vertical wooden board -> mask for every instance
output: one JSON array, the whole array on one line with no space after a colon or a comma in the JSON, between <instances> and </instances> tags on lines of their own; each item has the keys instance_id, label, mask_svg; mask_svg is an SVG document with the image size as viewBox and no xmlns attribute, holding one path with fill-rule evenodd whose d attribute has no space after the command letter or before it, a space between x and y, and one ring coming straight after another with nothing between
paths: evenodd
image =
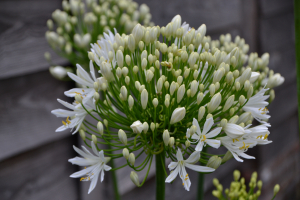
<instances>
[{"instance_id":1,"label":"vertical wooden board","mask_svg":"<svg viewBox=\"0 0 300 200\"><path fill-rule=\"evenodd\" d=\"M22 200L26 199L35 200L71 199L74 200L78 199L78 185L76 180L69 177L74 170L74 168L71 164L67 162L68 159L74 156L74 152L72 148L72 139L70 137L51 143L21 154L12 158L5 160L0 163L0 195L2 200Z\"/></svg>"},{"instance_id":2,"label":"vertical wooden board","mask_svg":"<svg viewBox=\"0 0 300 200\"><path fill-rule=\"evenodd\" d=\"M51 113L51 110L64 107L55 100L59 98L67 100L71 99L65 97L63 93L71 87L72 82L64 82L56 80L50 75L48 71L44 71L29 75L3 80L0 81L0 92L2 95L0 107L1 112L0 119L0 160L46 143L72 134L69 131L56 133L55 129L61 125L62 118L58 118Z\"/></svg>"},{"instance_id":3,"label":"vertical wooden board","mask_svg":"<svg viewBox=\"0 0 300 200\"><path fill-rule=\"evenodd\" d=\"M156 24L162 26L166 26L172 19L175 15L179 14L182 18L182 22L186 21L191 27L198 28L201 24L205 23L209 31L217 29L225 28L234 24L240 23L240 9L241 1L236 0L224 1L215 0L205 1L185 0L184 2L180 0L172 0L164 1L154 0L150 1L144 0L137 0L136 2L140 4L145 3L150 7L150 11L152 15L152 21Z\"/></svg>"},{"instance_id":4,"label":"vertical wooden board","mask_svg":"<svg viewBox=\"0 0 300 200\"><path fill-rule=\"evenodd\" d=\"M22 1L10 0L2 0L0 3L0 64L1 62L0 69L1 71L0 78L10 77L22 74L26 74L47 69L49 65L44 58L44 51L52 51L45 38L45 33L47 30L46 22L51 17L51 13L56 9L61 8L61 0L26 0ZM54 64L60 64L66 61L65 60L57 56L52 52Z\"/></svg>"}]
</instances>

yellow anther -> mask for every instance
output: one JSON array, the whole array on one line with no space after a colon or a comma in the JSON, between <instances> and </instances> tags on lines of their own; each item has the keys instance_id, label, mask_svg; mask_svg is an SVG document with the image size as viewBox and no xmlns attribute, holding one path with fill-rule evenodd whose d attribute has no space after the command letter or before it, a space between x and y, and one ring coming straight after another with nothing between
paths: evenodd
<instances>
[{"instance_id":1,"label":"yellow anther","mask_svg":"<svg viewBox=\"0 0 300 200\"><path fill-rule=\"evenodd\" d=\"M244 149L246 145L245 146L245 142L243 142L243 146L238 149Z\"/></svg>"},{"instance_id":2,"label":"yellow anther","mask_svg":"<svg viewBox=\"0 0 300 200\"><path fill-rule=\"evenodd\" d=\"M186 177L188 177L188 174L186 174Z\"/></svg>"},{"instance_id":3,"label":"yellow anther","mask_svg":"<svg viewBox=\"0 0 300 200\"><path fill-rule=\"evenodd\" d=\"M183 179L186 181L188 178Z\"/></svg>"},{"instance_id":4,"label":"yellow anther","mask_svg":"<svg viewBox=\"0 0 300 200\"><path fill-rule=\"evenodd\" d=\"M85 92L83 89L81 90L84 92Z\"/></svg>"},{"instance_id":5,"label":"yellow anther","mask_svg":"<svg viewBox=\"0 0 300 200\"><path fill-rule=\"evenodd\" d=\"M248 149L250 145L248 145L247 144L246 149Z\"/></svg>"},{"instance_id":6,"label":"yellow anther","mask_svg":"<svg viewBox=\"0 0 300 200\"><path fill-rule=\"evenodd\" d=\"M264 140L268 138L268 134L266 134L263 139L264 139Z\"/></svg>"},{"instance_id":7,"label":"yellow anther","mask_svg":"<svg viewBox=\"0 0 300 200\"><path fill-rule=\"evenodd\" d=\"M205 141L206 140L206 136L205 135L201 136L204 138L200 141Z\"/></svg>"},{"instance_id":8,"label":"yellow anther","mask_svg":"<svg viewBox=\"0 0 300 200\"><path fill-rule=\"evenodd\" d=\"M181 184L184 185L184 183Z\"/></svg>"},{"instance_id":9,"label":"yellow anther","mask_svg":"<svg viewBox=\"0 0 300 200\"><path fill-rule=\"evenodd\" d=\"M66 126L67 126L66 122L62 121L63 125Z\"/></svg>"},{"instance_id":10,"label":"yellow anther","mask_svg":"<svg viewBox=\"0 0 300 200\"><path fill-rule=\"evenodd\" d=\"M69 119L69 115L66 120L66 121L69 125L71 122Z\"/></svg>"},{"instance_id":11,"label":"yellow anther","mask_svg":"<svg viewBox=\"0 0 300 200\"><path fill-rule=\"evenodd\" d=\"M82 177L80 180L80 181L85 180L85 177Z\"/></svg>"},{"instance_id":12,"label":"yellow anther","mask_svg":"<svg viewBox=\"0 0 300 200\"><path fill-rule=\"evenodd\" d=\"M236 141L233 139L232 139L234 144L234 142Z\"/></svg>"}]
</instances>

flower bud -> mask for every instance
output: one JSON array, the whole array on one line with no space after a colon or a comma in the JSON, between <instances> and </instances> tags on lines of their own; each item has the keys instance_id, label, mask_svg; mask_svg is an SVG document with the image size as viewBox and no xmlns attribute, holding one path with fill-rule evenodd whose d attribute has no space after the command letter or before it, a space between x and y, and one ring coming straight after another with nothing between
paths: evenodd
<instances>
[{"instance_id":1,"label":"flower bud","mask_svg":"<svg viewBox=\"0 0 300 200\"><path fill-rule=\"evenodd\" d=\"M92 135L92 140L95 145L96 145L98 141L97 142L97 138L93 133Z\"/></svg>"},{"instance_id":2,"label":"flower bud","mask_svg":"<svg viewBox=\"0 0 300 200\"><path fill-rule=\"evenodd\" d=\"M116 74L120 79L122 75L122 69L119 67L117 67L116 72Z\"/></svg>"},{"instance_id":3,"label":"flower bud","mask_svg":"<svg viewBox=\"0 0 300 200\"><path fill-rule=\"evenodd\" d=\"M154 98L152 102L154 107L156 108L158 105L158 99L156 98Z\"/></svg>"},{"instance_id":4,"label":"flower bud","mask_svg":"<svg viewBox=\"0 0 300 200\"><path fill-rule=\"evenodd\" d=\"M82 103L82 98L83 98L80 94L76 94L75 96L75 100L79 103Z\"/></svg>"},{"instance_id":5,"label":"flower bud","mask_svg":"<svg viewBox=\"0 0 300 200\"><path fill-rule=\"evenodd\" d=\"M124 64L124 59L123 52L120 50L118 50L116 54L116 58L118 66L118 67L122 68Z\"/></svg>"},{"instance_id":6,"label":"flower bud","mask_svg":"<svg viewBox=\"0 0 300 200\"><path fill-rule=\"evenodd\" d=\"M128 105L131 110L134 104L134 100L132 96L130 95L129 94L128 101Z\"/></svg>"},{"instance_id":7,"label":"flower bud","mask_svg":"<svg viewBox=\"0 0 300 200\"><path fill-rule=\"evenodd\" d=\"M123 156L127 161L129 157L129 150L126 148L124 148L122 154L123 152Z\"/></svg>"},{"instance_id":8,"label":"flower bud","mask_svg":"<svg viewBox=\"0 0 300 200\"><path fill-rule=\"evenodd\" d=\"M253 92L253 86L250 86L249 90L247 92L247 97L248 99L252 96Z\"/></svg>"},{"instance_id":9,"label":"flower bud","mask_svg":"<svg viewBox=\"0 0 300 200\"><path fill-rule=\"evenodd\" d=\"M124 86L122 86L120 91L122 95L122 100L125 100L123 101L127 100L127 88Z\"/></svg>"},{"instance_id":10,"label":"flower bud","mask_svg":"<svg viewBox=\"0 0 300 200\"><path fill-rule=\"evenodd\" d=\"M194 79L191 83L191 97L192 97L196 94L198 89L198 85L199 83L195 80Z\"/></svg>"},{"instance_id":11,"label":"flower bud","mask_svg":"<svg viewBox=\"0 0 300 200\"><path fill-rule=\"evenodd\" d=\"M228 72L226 76L226 82L229 84L233 78L233 73L232 72Z\"/></svg>"},{"instance_id":12,"label":"flower bud","mask_svg":"<svg viewBox=\"0 0 300 200\"><path fill-rule=\"evenodd\" d=\"M221 102L222 98L221 94L219 93L218 93L214 95L211 100L207 107L208 107L208 112L211 113L216 109L217 109Z\"/></svg>"},{"instance_id":13,"label":"flower bud","mask_svg":"<svg viewBox=\"0 0 300 200\"><path fill-rule=\"evenodd\" d=\"M129 55L126 55L125 58L126 63L129 67L131 63L131 59Z\"/></svg>"},{"instance_id":14,"label":"flower bud","mask_svg":"<svg viewBox=\"0 0 300 200\"><path fill-rule=\"evenodd\" d=\"M166 98L164 102L165 106L168 108L170 104L170 99L168 98Z\"/></svg>"},{"instance_id":15,"label":"flower bud","mask_svg":"<svg viewBox=\"0 0 300 200\"><path fill-rule=\"evenodd\" d=\"M213 96L215 93L215 85L213 84L212 83L209 87L210 96Z\"/></svg>"},{"instance_id":16,"label":"flower bud","mask_svg":"<svg viewBox=\"0 0 300 200\"><path fill-rule=\"evenodd\" d=\"M129 72L127 67L123 67L122 69L122 73L124 77L126 77L128 73Z\"/></svg>"},{"instance_id":17,"label":"flower bud","mask_svg":"<svg viewBox=\"0 0 300 200\"><path fill-rule=\"evenodd\" d=\"M148 93L146 89L143 89L142 93L141 94L141 100L142 108L145 110L147 106L148 100Z\"/></svg>"},{"instance_id":18,"label":"flower bud","mask_svg":"<svg viewBox=\"0 0 300 200\"><path fill-rule=\"evenodd\" d=\"M100 134L103 135L103 132L104 130L102 122L99 121L97 124L97 128Z\"/></svg>"},{"instance_id":19,"label":"flower bud","mask_svg":"<svg viewBox=\"0 0 300 200\"><path fill-rule=\"evenodd\" d=\"M232 105L234 102L235 95L231 95L226 101L224 107L223 108L223 112L227 111Z\"/></svg>"},{"instance_id":20,"label":"flower bud","mask_svg":"<svg viewBox=\"0 0 300 200\"><path fill-rule=\"evenodd\" d=\"M133 67L133 71L136 75L137 74L139 70L137 66L135 66Z\"/></svg>"},{"instance_id":21,"label":"flower bud","mask_svg":"<svg viewBox=\"0 0 300 200\"><path fill-rule=\"evenodd\" d=\"M106 128L107 126L108 128L108 122L105 118L103 121L103 122Z\"/></svg>"},{"instance_id":22,"label":"flower bud","mask_svg":"<svg viewBox=\"0 0 300 200\"><path fill-rule=\"evenodd\" d=\"M130 153L129 156L128 160L131 165L134 166L135 162L135 157L134 153Z\"/></svg>"},{"instance_id":23,"label":"flower bud","mask_svg":"<svg viewBox=\"0 0 300 200\"><path fill-rule=\"evenodd\" d=\"M231 152L229 151L228 150L222 159L223 164L225 162L226 162L232 158L233 158L233 156Z\"/></svg>"},{"instance_id":24,"label":"flower bud","mask_svg":"<svg viewBox=\"0 0 300 200\"><path fill-rule=\"evenodd\" d=\"M250 79L251 75L251 68L247 68L242 74L240 78L239 79L240 84L242 84L242 86L245 82L245 81Z\"/></svg>"},{"instance_id":25,"label":"flower bud","mask_svg":"<svg viewBox=\"0 0 300 200\"><path fill-rule=\"evenodd\" d=\"M183 83L179 88L177 92L177 103L181 103L180 102L182 99L185 93L185 86Z\"/></svg>"},{"instance_id":26,"label":"flower bud","mask_svg":"<svg viewBox=\"0 0 300 200\"><path fill-rule=\"evenodd\" d=\"M169 130L165 130L163 133L163 140L166 147L169 143L170 135L168 131Z\"/></svg>"},{"instance_id":27,"label":"flower bud","mask_svg":"<svg viewBox=\"0 0 300 200\"><path fill-rule=\"evenodd\" d=\"M153 133L155 129L155 124L152 122L151 121L150 128L152 131Z\"/></svg>"},{"instance_id":28,"label":"flower bud","mask_svg":"<svg viewBox=\"0 0 300 200\"><path fill-rule=\"evenodd\" d=\"M138 43L143 38L144 34L144 28L139 24L138 24L133 28L132 32L132 36L133 35L135 39L135 43Z\"/></svg>"},{"instance_id":29,"label":"flower bud","mask_svg":"<svg viewBox=\"0 0 300 200\"><path fill-rule=\"evenodd\" d=\"M84 130L80 129L79 131L80 137L81 137L83 141L85 141L85 137L86 137Z\"/></svg>"},{"instance_id":30,"label":"flower bud","mask_svg":"<svg viewBox=\"0 0 300 200\"><path fill-rule=\"evenodd\" d=\"M143 132L146 133L148 132L149 128L149 124L146 122L144 122L143 125Z\"/></svg>"},{"instance_id":31,"label":"flower bud","mask_svg":"<svg viewBox=\"0 0 300 200\"><path fill-rule=\"evenodd\" d=\"M202 102L204 95L202 92L199 92L197 96L197 105L198 105Z\"/></svg>"},{"instance_id":32,"label":"flower bud","mask_svg":"<svg viewBox=\"0 0 300 200\"><path fill-rule=\"evenodd\" d=\"M229 123L233 123L234 124L238 122L239 118L239 116L237 115L233 116L229 121Z\"/></svg>"},{"instance_id":33,"label":"flower bud","mask_svg":"<svg viewBox=\"0 0 300 200\"><path fill-rule=\"evenodd\" d=\"M243 114L239 116L239 120L236 122L237 124L249 122L247 121L251 120L252 115L251 114L250 112L247 112L243 113Z\"/></svg>"},{"instance_id":34,"label":"flower bud","mask_svg":"<svg viewBox=\"0 0 300 200\"><path fill-rule=\"evenodd\" d=\"M119 129L118 134L118 136L121 142L125 145L127 145L127 136L125 132L121 129Z\"/></svg>"},{"instance_id":35,"label":"flower bud","mask_svg":"<svg viewBox=\"0 0 300 200\"><path fill-rule=\"evenodd\" d=\"M208 161L206 166L209 167L216 169L221 165L222 159L222 158L215 155L215 156L210 157Z\"/></svg>"},{"instance_id":36,"label":"flower bud","mask_svg":"<svg viewBox=\"0 0 300 200\"><path fill-rule=\"evenodd\" d=\"M139 121L135 121L130 127L133 131L135 133L141 133L143 131L144 127L142 123L138 120Z\"/></svg>"},{"instance_id":37,"label":"flower bud","mask_svg":"<svg viewBox=\"0 0 300 200\"><path fill-rule=\"evenodd\" d=\"M146 75L146 81L149 83L152 79L154 76L153 72L151 70L147 70Z\"/></svg>"},{"instance_id":38,"label":"flower bud","mask_svg":"<svg viewBox=\"0 0 300 200\"><path fill-rule=\"evenodd\" d=\"M239 170L234 170L233 175L235 181L238 181L240 178L241 174Z\"/></svg>"},{"instance_id":39,"label":"flower bud","mask_svg":"<svg viewBox=\"0 0 300 200\"><path fill-rule=\"evenodd\" d=\"M186 111L185 107L179 107L181 108L176 108L173 112L171 117L170 124L174 124L180 121L185 117Z\"/></svg>"},{"instance_id":40,"label":"flower bud","mask_svg":"<svg viewBox=\"0 0 300 200\"><path fill-rule=\"evenodd\" d=\"M240 82L235 82L235 87L236 91L239 91L240 89Z\"/></svg>"},{"instance_id":41,"label":"flower bud","mask_svg":"<svg viewBox=\"0 0 300 200\"><path fill-rule=\"evenodd\" d=\"M202 121L201 120L203 117L205 113L205 108L206 107L202 106L199 108L198 115L198 121Z\"/></svg>"},{"instance_id":42,"label":"flower bud","mask_svg":"<svg viewBox=\"0 0 300 200\"><path fill-rule=\"evenodd\" d=\"M245 103L246 99L245 99L244 95L241 95L239 98L239 103L241 106Z\"/></svg>"},{"instance_id":43,"label":"flower bud","mask_svg":"<svg viewBox=\"0 0 300 200\"><path fill-rule=\"evenodd\" d=\"M190 141L186 140L185 143L186 148L190 147L191 144Z\"/></svg>"},{"instance_id":44,"label":"flower bud","mask_svg":"<svg viewBox=\"0 0 300 200\"><path fill-rule=\"evenodd\" d=\"M144 59L143 57L141 65L143 70L146 69L147 65L147 61L145 57Z\"/></svg>"},{"instance_id":45,"label":"flower bud","mask_svg":"<svg viewBox=\"0 0 300 200\"><path fill-rule=\"evenodd\" d=\"M140 186L138 175L135 173L137 172L131 171L130 176L130 178L134 184L138 187Z\"/></svg>"},{"instance_id":46,"label":"flower bud","mask_svg":"<svg viewBox=\"0 0 300 200\"><path fill-rule=\"evenodd\" d=\"M174 146L175 142L175 141L174 137L170 137L169 142L169 146L172 147Z\"/></svg>"},{"instance_id":47,"label":"flower bud","mask_svg":"<svg viewBox=\"0 0 300 200\"><path fill-rule=\"evenodd\" d=\"M249 80L246 80L244 84L244 90L247 91L249 90L247 89L249 89L251 85Z\"/></svg>"},{"instance_id":48,"label":"flower bud","mask_svg":"<svg viewBox=\"0 0 300 200\"><path fill-rule=\"evenodd\" d=\"M279 184L276 184L274 188L274 196L277 195L278 191L279 193L280 188Z\"/></svg>"},{"instance_id":49,"label":"flower bud","mask_svg":"<svg viewBox=\"0 0 300 200\"><path fill-rule=\"evenodd\" d=\"M227 124L227 119L222 119L220 123L220 126L224 128Z\"/></svg>"},{"instance_id":50,"label":"flower bud","mask_svg":"<svg viewBox=\"0 0 300 200\"><path fill-rule=\"evenodd\" d=\"M135 43L136 45L135 40L135 39L133 35L134 34L130 34L128 38L128 46L129 50L133 53L135 49Z\"/></svg>"}]
</instances>

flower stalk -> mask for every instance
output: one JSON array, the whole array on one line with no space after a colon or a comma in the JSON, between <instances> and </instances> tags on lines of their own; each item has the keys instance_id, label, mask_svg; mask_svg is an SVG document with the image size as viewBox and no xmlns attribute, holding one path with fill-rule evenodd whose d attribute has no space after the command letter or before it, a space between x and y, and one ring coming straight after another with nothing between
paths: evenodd
<instances>
[{"instance_id":1,"label":"flower stalk","mask_svg":"<svg viewBox=\"0 0 300 200\"><path fill-rule=\"evenodd\" d=\"M294 7L295 25L295 42L296 60L297 80L297 84L298 104L298 111L299 115L298 120L299 118L299 123L297 124L300 124L300 87L300 2L296 0L294 0ZM300 126L299 128L299 134L300 132Z\"/></svg>"},{"instance_id":2,"label":"flower stalk","mask_svg":"<svg viewBox=\"0 0 300 200\"><path fill-rule=\"evenodd\" d=\"M165 168L165 152L163 151L155 156L156 162L156 177L155 175L156 183L156 200L164 200L165 198L165 172L164 174Z\"/></svg>"}]
</instances>

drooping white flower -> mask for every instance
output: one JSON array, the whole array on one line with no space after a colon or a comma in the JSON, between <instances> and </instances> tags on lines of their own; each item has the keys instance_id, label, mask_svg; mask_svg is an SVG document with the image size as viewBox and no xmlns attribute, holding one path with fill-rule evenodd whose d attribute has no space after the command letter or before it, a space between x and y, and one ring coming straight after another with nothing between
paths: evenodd
<instances>
[{"instance_id":1,"label":"drooping white flower","mask_svg":"<svg viewBox=\"0 0 300 200\"><path fill-rule=\"evenodd\" d=\"M223 130L224 130L224 131L227 135L228 136L233 139L239 138L243 136L245 133L249 133L249 130L246 130L242 127L238 125L231 123L227 123Z\"/></svg>"},{"instance_id":2,"label":"drooping white flower","mask_svg":"<svg viewBox=\"0 0 300 200\"><path fill-rule=\"evenodd\" d=\"M111 159L108 157L104 157L104 153L102 149L99 153L97 150L95 145L92 141L91 144L94 155L83 146L82 147L83 151L73 145L74 150L80 155L83 157L77 157L67 160L70 162L79 166L83 166L87 168L81 170L70 175L70 177L75 178L79 178L81 177L80 181L91 181L90 188L89 186L88 194L94 189L98 181L98 178L100 174L101 176L101 183L104 179L104 171L108 171L112 168L111 167L105 164Z\"/></svg>"},{"instance_id":3,"label":"drooping white flower","mask_svg":"<svg viewBox=\"0 0 300 200\"><path fill-rule=\"evenodd\" d=\"M67 118L65 123L63 120L63 125L56 129L56 132L59 132L64 131L70 128L71 129L76 128L74 132L71 134L75 134L79 129L83 121L87 115L88 114L81 104L73 105L62 100L58 99L58 102L71 110L57 109L53 110L50 112L58 117L62 117ZM90 100L84 105L86 109L90 112L92 112L94 109L95 111L95 106L93 102Z\"/></svg>"},{"instance_id":4,"label":"drooping white flower","mask_svg":"<svg viewBox=\"0 0 300 200\"><path fill-rule=\"evenodd\" d=\"M268 95L264 95L265 93L268 89L265 89L263 88L256 94L250 98L249 99L242 109L247 112L250 112L253 117L258 121L262 123L266 123L265 122L261 120L266 120L270 118L270 115L266 114L269 112L267 108L266 107L269 103L266 101L265 100L270 96Z\"/></svg>"},{"instance_id":5,"label":"drooping white flower","mask_svg":"<svg viewBox=\"0 0 300 200\"><path fill-rule=\"evenodd\" d=\"M247 129L249 132L242 137L245 139L252 140L256 142L257 142L258 145L263 145L271 143L273 141L269 141L268 138L268 137L270 133L267 126L271 126L270 125L266 123L264 124L263 124L250 128Z\"/></svg>"},{"instance_id":6,"label":"drooping white flower","mask_svg":"<svg viewBox=\"0 0 300 200\"><path fill-rule=\"evenodd\" d=\"M198 122L194 117L193 119L193 125L197 127L196 133L193 134L191 138L197 141L193 142L190 143L198 143L195 149L197 151L202 151L203 147L207 144L215 148L219 148L221 143L220 140L212 139L208 139L211 138L212 138L216 136L221 132L222 128L223 127L220 127L216 128L211 131L210 130L212 126L214 123L213 118L211 118L207 119L204 125L203 131L202 133ZM188 132L187 131L187 135L188 139L190 137Z\"/></svg>"},{"instance_id":7,"label":"drooping white flower","mask_svg":"<svg viewBox=\"0 0 300 200\"><path fill-rule=\"evenodd\" d=\"M225 136L220 138L222 145L228 149L232 154L237 161L242 162L244 161L239 157L241 157L247 159L255 159L255 157L247 155L245 153L248 149L253 147L257 144L255 141L251 140L247 140L233 139L228 136Z\"/></svg>"},{"instance_id":8,"label":"drooping white flower","mask_svg":"<svg viewBox=\"0 0 300 200\"><path fill-rule=\"evenodd\" d=\"M186 167L195 171L200 172L212 172L216 170L214 169L209 167L196 165L194 164L199 161L200 157L200 152L198 151L193 152L188 159L184 160L183 159L182 153L180 149L178 149L177 152L176 156L177 158L177 162L171 162L168 166L169 170L171 171L170 175L166 178L165 182L169 183L173 181L177 176L179 173L179 175L182 180L184 188L185 188L188 192L191 185L191 182L185 168Z\"/></svg>"},{"instance_id":9,"label":"drooping white flower","mask_svg":"<svg viewBox=\"0 0 300 200\"><path fill-rule=\"evenodd\" d=\"M83 86L85 88L74 88L65 92L64 94L69 97L75 97L76 94L79 94L83 100L82 101L83 105L84 104L93 98L94 93L99 91L99 89L95 89L94 84L95 83L98 85L100 85L107 82L105 78L104 77L96 78L93 63L94 62L90 61L90 75L79 65L77 64L78 75L68 72L68 76L77 83Z\"/></svg>"},{"instance_id":10,"label":"drooping white flower","mask_svg":"<svg viewBox=\"0 0 300 200\"><path fill-rule=\"evenodd\" d=\"M135 133L141 133L143 130L143 124L138 120L134 122L130 127L133 131Z\"/></svg>"}]
</instances>

